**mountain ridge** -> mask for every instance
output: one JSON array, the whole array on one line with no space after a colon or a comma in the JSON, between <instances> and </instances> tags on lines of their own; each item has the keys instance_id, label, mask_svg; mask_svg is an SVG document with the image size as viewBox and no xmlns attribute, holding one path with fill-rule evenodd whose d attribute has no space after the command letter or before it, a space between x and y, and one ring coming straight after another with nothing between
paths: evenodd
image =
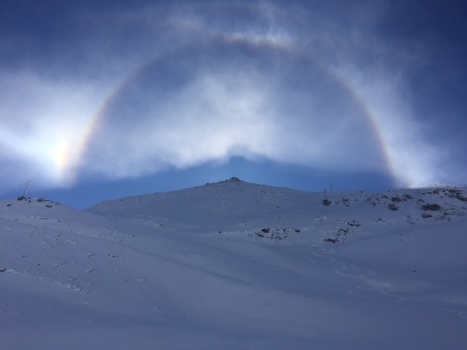
<instances>
[{"instance_id":1,"label":"mountain ridge","mask_svg":"<svg viewBox=\"0 0 467 350\"><path fill-rule=\"evenodd\" d=\"M157 225L195 228L196 226L222 232L241 230L252 234L251 229L256 230L254 234L259 237L272 237L264 231L324 231L332 233L327 241L333 243L339 242L350 232L359 231L362 224L380 229L385 225L406 223L411 224L429 224L433 222L455 220L467 214L466 188L454 187L439 187L416 189L399 189L379 193L361 192L336 192L318 193L250 183L234 178L233 179L177 191L130 197L100 203L86 210L96 214L122 217L133 211L133 220L139 220ZM210 218L215 218L216 225L209 225ZM275 238L279 239L286 235L276 234ZM332 226L328 223L332 220L336 221ZM262 220L261 216L267 216L267 220ZM220 228L218 222L224 223Z\"/></svg>"}]
</instances>

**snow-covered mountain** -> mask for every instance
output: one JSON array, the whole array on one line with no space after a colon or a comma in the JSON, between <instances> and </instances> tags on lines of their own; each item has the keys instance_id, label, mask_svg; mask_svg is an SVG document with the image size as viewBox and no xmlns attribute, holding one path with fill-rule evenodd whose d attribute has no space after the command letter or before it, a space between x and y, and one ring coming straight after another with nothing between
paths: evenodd
<instances>
[{"instance_id":1,"label":"snow-covered mountain","mask_svg":"<svg viewBox=\"0 0 467 350\"><path fill-rule=\"evenodd\" d=\"M467 189L450 187L390 191L385 193L311 193L248 183L233 179L180 191L133 197L101 203L83 212L48 200L28 198L0 202L0 348L11 349L356 349L465 349L467 322Z\"/></svg>"}]
</instances>

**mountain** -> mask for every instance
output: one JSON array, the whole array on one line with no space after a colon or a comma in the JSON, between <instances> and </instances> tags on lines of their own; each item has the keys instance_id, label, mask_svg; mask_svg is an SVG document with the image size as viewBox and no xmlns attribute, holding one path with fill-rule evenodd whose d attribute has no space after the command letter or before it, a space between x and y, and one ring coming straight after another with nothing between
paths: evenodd
<instances>
[{"instance_id":1,"label":"mountain","mask_svg":"<svg viewBox=\"0 0 467 350\"><path fill-rule=\"evenodd\" d=\"M0 202L0 318L1 344L6 349L219 349L375 349L465 349L467 318L467 296L465 247L467 242L467 189L452 187L395 190L383 193L312 193L248 183L234 178L185 190L125 198L101 203L82 212L42 198L23 198Z\"/></svg>"}]
</instances>

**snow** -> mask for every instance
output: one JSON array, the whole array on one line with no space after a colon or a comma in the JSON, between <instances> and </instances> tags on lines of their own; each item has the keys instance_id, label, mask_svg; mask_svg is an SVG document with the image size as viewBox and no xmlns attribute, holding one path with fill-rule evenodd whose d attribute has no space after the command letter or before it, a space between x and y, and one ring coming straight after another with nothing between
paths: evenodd
<instances>
[{"instance_id":1,"label":"snow","mask_svg":"<svg viewBox=\"0 0 467 350\"><path fill-rule=\"evenodd\" d=\"M0 337L4 349L219 349L376 349L464 349L467 342L467 262L465 257L467 214L466 189L449 187L392 191L385 193L326 193L330 205L323 205L324 194L264 186L233 179L186 190L133 197L101 203L82 212L51 201L33 198L0 202Z\"/></svg>"}]
</instances>

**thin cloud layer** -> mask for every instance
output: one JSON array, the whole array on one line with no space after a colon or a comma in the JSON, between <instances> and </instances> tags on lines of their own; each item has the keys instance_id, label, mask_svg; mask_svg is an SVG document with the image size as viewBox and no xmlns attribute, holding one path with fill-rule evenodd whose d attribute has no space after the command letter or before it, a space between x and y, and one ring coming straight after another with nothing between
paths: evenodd
<instances>
[{"instance_id":1,"label":"thin cloud layer","mask_svg":"<svg viewBox=\"0 0 467 350\"><path fill-rule=\"evenodd\" d=\"M388 172L400 185L419 186L439 181L446 182L466 181L462 176L453 175L451 171L457 164L446 164L445 157L449 150L441 148L426 136L431 130L425 129L407 93L411 89L406 76L422 60L418 55L393 42L381 40L376 29L388 10L387 2L359 3L350 7L344 3L317 7L306 2L286 5L276 2L221 4L214 2L195 3L182 1L176 4L141 2L129 6L115 5L112 9L84 3L71 9L57 7L51 2L45 2L55 16L48 18L47 11L35 9L30 22L39 24L44 15L50 21L36 31L14 21L14 10L0 37L6 54L0 63L0 83L2 98L0 109L0 159L4 169L0 179L7 187L27 178L45 186L68 186L80 181L80 177L122 178L146 175L172 167L185 168L213 161L226 161L233 156L268 160L326 170Z\"/></svg>"},{"instance_id":2,"label":"thin cloud layer","mask_svg":"<svg viewBox=\"0 0 467 350\"><path fill-rule=\"evenodd\" d=\"M186 167L209 161L226 159L231 156L263 157L279 161L327 168L382 169L385 165L385 157L369 124L369 117L342 83L320 66L282 49L247 43L217 43L211 45L183 50L158 60L140 70L119 89L101 115L97 116L99 123L87 148L92 164L112 171L117 175L114 158L119 158L118 164L123 176L156 169L164 165ZM360 157L364 151L366 158ZM367 150L368 145L375 146Z\"/></svg>"},{"instance_id":3,"label":"thin cloud layer","mask_svg":"<svg viewBox=\"0 0 467 350\"><path fill-rule=\"evenodd\" d=\"M90 85L67 81L63 82L51 81L29 73L20 72L13 75L7 74L0 76L0 84L3 88L2 95L4 99L0 109L1 118L0 123L0 158L7 172L2 180L8 184L18 181L18 177L33 178L39 183L50 185L65 185L67 180L66 175L67 167L72 166L74 149L79 140L81 133L96 105L98 94Z\"/></svg>"}]
</instances>

